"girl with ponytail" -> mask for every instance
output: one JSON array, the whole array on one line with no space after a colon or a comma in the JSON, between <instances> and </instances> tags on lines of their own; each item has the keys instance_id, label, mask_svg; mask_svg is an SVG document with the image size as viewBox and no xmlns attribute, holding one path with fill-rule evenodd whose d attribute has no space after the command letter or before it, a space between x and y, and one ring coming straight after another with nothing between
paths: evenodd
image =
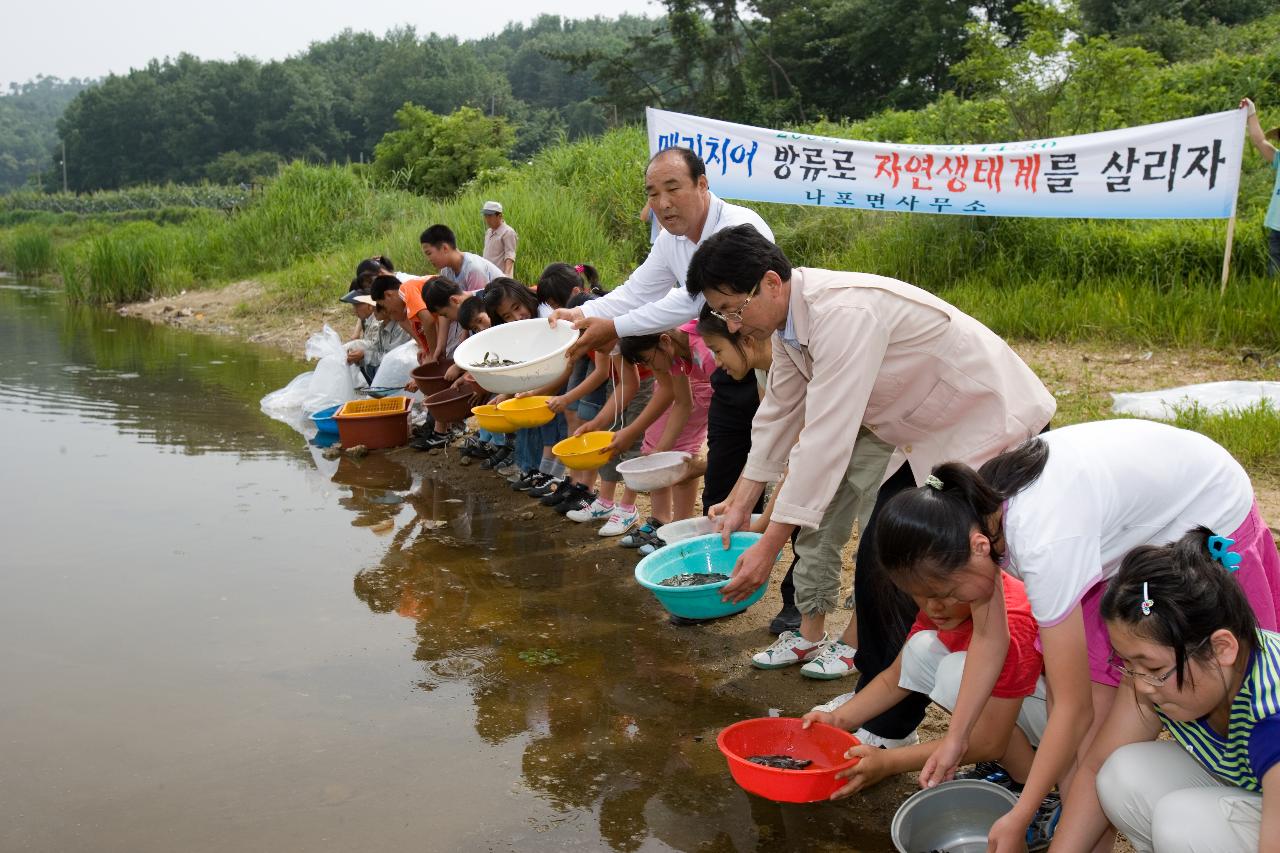
<instances>
[{"instance_id":1,"label":"girl with ponytail","mask_svg":"<svg viewBox=\"0 0 1280 853\"><path fill-rule=\"evenodd\" d=\"M959 464L939 465L924 486L900 493L883 507L875 531L880 564L897 585L910 594L954 599L971 605L974 628L951 727L920 776L926 788L953 777L979 712L990 695L1006 655L1009 637L1001 589L1004 572L1023 581L1039 630L1051 703L1048 724L1026 781L1018 805L992 828L993 849L1016 848L1046 795L1056 783L1068 792L1077 757L1084 754L1112 705L1121 676L1109 662L1111 648L1100 610L1102 596L1126 554L1139 546L1168 543L1200 525L1229 537L1234 577L1263 628L1275 631L1280 603L1280 554L1259 514L1247 474L1224 449L1202 435L1146 420L1112 420L1057 429L987 462L978 472Z\"/></svg>"}]
</instances>

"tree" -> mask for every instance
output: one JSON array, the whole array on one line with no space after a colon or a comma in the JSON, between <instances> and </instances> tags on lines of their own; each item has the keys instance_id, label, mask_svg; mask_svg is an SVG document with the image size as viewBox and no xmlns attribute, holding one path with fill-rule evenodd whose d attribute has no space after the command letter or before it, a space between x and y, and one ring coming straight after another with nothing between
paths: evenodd
<instances>
[{"instance_id":1,"label":"tree","mask_svg":"<svg viewBox=\"0 0 1280 853\"><path fill-rule=\"evenodd\" d=\"M388 132L376 146L372 174L394 186L427 195L445 196L453 193L483 170L508 165L507 155L515 137L504 118L486 116L475 108L463 107L445 117L412 103L406 103L395 114L397 129Z\"/></svg>"}]
</instances>

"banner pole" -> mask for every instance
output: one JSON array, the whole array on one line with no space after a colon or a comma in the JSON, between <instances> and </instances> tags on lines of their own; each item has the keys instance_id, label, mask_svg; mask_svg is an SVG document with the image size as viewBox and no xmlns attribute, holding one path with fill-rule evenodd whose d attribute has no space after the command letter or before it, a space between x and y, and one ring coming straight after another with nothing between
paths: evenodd
<instances>
[{"instance_id":1,"label":"banner pole","mask_svg":"<svg viewBox=\"0 0 1280 853\"><path fill-rule=\"evenodd\" d=\"M1225 295L1229 275L1231 258L1236 220L1236 213L1233 206L1233 211L1228 221L1226 235L1222 272L1220 292L1220 296Z\"/></svg>"}]
</instances>

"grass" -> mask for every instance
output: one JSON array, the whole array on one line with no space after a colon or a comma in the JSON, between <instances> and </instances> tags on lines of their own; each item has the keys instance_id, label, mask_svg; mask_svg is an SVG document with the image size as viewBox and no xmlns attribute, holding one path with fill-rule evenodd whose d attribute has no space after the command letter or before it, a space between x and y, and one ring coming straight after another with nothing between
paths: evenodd
<instances>
[{"instance_id":1,"label":"grass","mask_svg":"<svg viewBox=\"0 0 1280 853\"><path fill-rule=\"evenodd\" d=\"M1211 414L1198 406L1177 409L1173 425L1204 434L1228 450L1236 460L1254 476L1264 474L1273 477L1280 475L1280 412L1263 402L1245 409L1221 414Z\"/></svg>"},{"instance_id":2,"label":"grass","mask_svg":"<svg viewBox=\"0 0 1280 853\"><path fill-rule=\"evenodd\" d=\"M52 239L46 230L38 228L27 227L14 230L0 242L0 265L20 276L35 276L47 273L53 270L56 264Z\"/></svg>"}]
</instances>

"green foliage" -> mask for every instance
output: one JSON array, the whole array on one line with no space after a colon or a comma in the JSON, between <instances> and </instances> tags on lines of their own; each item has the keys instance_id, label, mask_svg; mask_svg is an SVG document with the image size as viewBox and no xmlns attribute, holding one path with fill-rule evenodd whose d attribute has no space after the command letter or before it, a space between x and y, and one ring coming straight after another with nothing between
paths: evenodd
<instances>
[{"instance_id":1,"label":"green foliage","mask_svg":"<svg viewBox=\"0 0 1280 853\"><path fill-rule=\"evenodd\" d=\"M483 170L498 168L508 163L506 157L515 137L505 119L487 117L474 108L464 107L447 116L439 116L424 108L407 103L396 114L397 129L388 133L377 145L371 171L373 176L393 187L428 195L445 196L453 193Z\"/></svg>"},{"instance_id":2,"label":"green foliage","mask_svg":"<svg viewBox=\"0 0 1280 853\"><path fill-rule=\"evenodd\" d=\"M40 212L82 215L161 210L167 208L190 208L230 210L245 202L249 195L248 191L234 186L222 186L207 184L185 185L168 184L163 186L144 186L123 190L80 194L44 193L25 191L0 195L0 215L21 212Z\"/></svg>"},{"instance_id":3,"label":"green foliage","mask_svg":"<svg viewBox=\"0 0 1280 853\"><path fill-rule=\"evenodd\" d=\"M1273 475L1280 474L1280 463L1277 459L1277 450L1280 446L1280 413L1264 402L1246 409L1222 414L1209 414L1202 407L1194 406L1177 410L1174 425L1204 434L1231 452L1232 456L1256 477L1260 473Z\"/></svg>"},{"instance_id":4,"label":"green foliage","mask_svg":"<svg viewBox=\"0 0 1280 853\"><path fill-rule=\"evenodd\" d=\"M44 229L34 226L27 226L15 230L0 241L0 267L13 272L20 276L34 276L43 274L52 270L55 263L53 245L49 233Z\"/></svg>"},{"instance_id":5,"label":"green foliage","mask_svg":"<svg viewBox=\"0 0 1280 853\"><path fill-rule=\"evenodd\" d=\"M204 170L204 177L216 184L246 184L258 183L275 175L283 164L281 157L274 152L262 151L243 153L236 151L228 151L217 156Z\"/></svg>"},{"instance_id":6,"label":"green foliage","mask_svg":"<svg viewBox=\"0 0 1280 853\"><path fill-rule=\"evenodd\" d=\"M24 187L38 187L55 165L51 160L58 146L56 122L68 104L91 83L77 79L62 81L57 77L39 77L22 85L11 83L7 94L0 95L0 193ZM60 171L48 179L61 181Z\"/></svg>"}]
</instances>

